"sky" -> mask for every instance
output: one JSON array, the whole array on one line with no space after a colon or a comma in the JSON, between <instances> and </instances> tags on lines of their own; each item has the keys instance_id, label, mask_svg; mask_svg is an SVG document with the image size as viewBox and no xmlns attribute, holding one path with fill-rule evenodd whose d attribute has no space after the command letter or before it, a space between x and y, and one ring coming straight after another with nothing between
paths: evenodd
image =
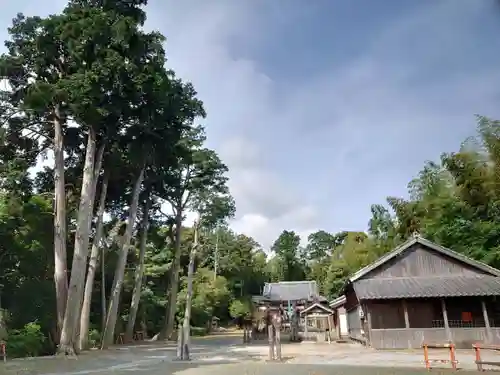
<instances>
[{"instance_id":1,"label":"sky","mask_svg":"<svg viewBox=\"0 0 500 375\"><path fill-rule=\"evenodd\" d=\"M182 78L193 83L205 105L208 115L204 121L210 146L216 149L230 169L229 183L238 210L230 225L234 230L252 236L267 249L284 229L296 231L304 239L319 228L333 233L343 230L366 230L372 204L385 202L386 196L406 196L408 182L417 175L426 160L438 160L441 153L457 150L461 142L475 133L475 113L500 119L500 4L494 0L310 0L149 0L146 28L161 31L167 38L166 47L169 66ZM4 0L0 17L0 37L4 39L11 19L20 11L28 15L44 15L62 10L65 1Z\"/></svg>"}]
</instances>

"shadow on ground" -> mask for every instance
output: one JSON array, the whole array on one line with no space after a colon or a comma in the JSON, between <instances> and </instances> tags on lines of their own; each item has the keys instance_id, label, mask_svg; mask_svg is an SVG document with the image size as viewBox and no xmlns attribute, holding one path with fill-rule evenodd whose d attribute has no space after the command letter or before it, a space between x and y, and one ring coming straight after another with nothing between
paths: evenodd
<instances>
[{"instance_id":1,"label":"shadow on ground","mask_svg":"<svg viewBox=\"0 0 500 375\"><path fill-rule=\"evenodd\" d=\"M342 344L344 345L284 344L282 350L284 360L280 363L266 361L269 348L265 345L243 345L238 337L218 337L194 339L191 352L192 362L180 362L175 360L176 352L176 343L157 342L138 345L115 347L109 350L85 352L76 359L56 357L37 358L26 360L13 360L6 363L0 363L0 375L123 375L132 373L154 375L271 375L409 375L430 374L424 368L422 352L418 351L377 351L357 345ZM456 353L462 367L468 369L467 373L476 374L473 353L465 352ZM449 373L452 371L435 369L430 373L437 374Z\"/></svg>"}]
</instances>

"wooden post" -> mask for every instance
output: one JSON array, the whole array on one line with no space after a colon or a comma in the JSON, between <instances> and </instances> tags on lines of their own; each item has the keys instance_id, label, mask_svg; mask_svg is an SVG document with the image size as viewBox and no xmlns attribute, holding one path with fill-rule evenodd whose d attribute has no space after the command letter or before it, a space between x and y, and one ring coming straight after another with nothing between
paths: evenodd
<instances>
[{"instance_id":1,"label":"wooden post","mask_svg":"<svg viewBox=\"0 0 500 375\"><path fill-rule=\"evenodd\" d=\"M328 334L327 338L329 345L331 342L331 328L330 315L327 315L326 320L327 318Z\"/></svg>"},{"instance_id":2,"label":"wooden post","mask_svg":"<svg viewBox=\"0 0 500 375\"><path fill-rule=\"evenodd\" d=\"M337 308L335 312L336 316L337 332L337 336L339 340L342 338L341 323L341 316L340 318L341 313L341 309L339 308Z\"/></svg>"},{"instance_id":3,"label":"wooden post","mask_svg":"<svg viewBox=\"0 0 500 375\"><path fill-rule=\"evenodd\" d=\"M368 331L366 336L367 338L366 344L371 347L372 345L372 318L371 311L369 307L366 307L366 317L367 329Z\"/></svg>"},{"instance_id":4,"label":"wooden post","mask_svg":"<svg viewBox=\"0 0 500 375\"><path fill-rule=\"evenodd\" d=\"M280 322L276 322L274 327L275 341L276 356L275 359L281 361L282 357L281 350L281 343L280 330L281 326Z\"/></svg>"},{"instance_id":5,"label":"wooden post","mask_svg":"<svg viewBox=\"0 0 500 375\"><path fill-rule=\"evenodd\" d=\"M308 341L308 322L307 315L305 315L304 318L304 335L305 337L304 336L305 341Z\"/></svg>"},{"instance_id":6,"label":"wooden post","mask_svg":"<svg viewBox=\"0 0 500 375\"><path fill-rule=\"evenodd\" d=\"M268 335L269 353L269 359L270 361L274 360L274 329L272 324L270 323L269 322L268 329Z\"/></svg>"},{"instance_id":7,"label":"wooden post","mask_svg":"<svg viewBox=\"0 0 500 375\"><path fill-rule=\"evenodd\" d=\"M485 326L486 332L487 342L490 343L492 342L492 335L490 323L488 313L484 299L481 300L481 304L483 315L483 317L485 322Z\"/></svg>"},{"instance_id":8,"label":"wooden post","mask_svg":"<svg viewBox=\"0 0 500 375\"><path fill-rule=\"evenodd\" d=\"M407 305L407 303L405 299L403 299L402 302L403 309L404 315L405 325L405 329L407 329L407 331L410 327L408 310ZM409 350L411 347L411 341L409 338L407 343Z\"/></svg>"},{"instance_id":9,"label":"wooden post","mask_svg":"<svg viewBox=\"0 0 500 375\"><path fill-rule=\"evenodd\" d=\"M446 332L447 340L451 342L452 341L451 332L449 325L447 312L445 300L444 298L441 298L441 304L443 317L445 330Z\"/></svg>"}]
</instances>

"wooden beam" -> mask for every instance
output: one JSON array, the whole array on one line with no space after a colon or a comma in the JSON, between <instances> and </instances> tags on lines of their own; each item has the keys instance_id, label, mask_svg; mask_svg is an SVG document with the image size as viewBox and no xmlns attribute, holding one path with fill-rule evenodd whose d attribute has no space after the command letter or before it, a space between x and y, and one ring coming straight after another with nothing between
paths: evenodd
<instances>
[{"instance_id":1,"label":"wooden beam","mask_svg":"<svg viewBox=\"0 0 500 375\"><path fill-rule=\"evenodd\" d=\"M447 312L445 299L443 298L441 298L441 304L443 317L447 340L451 342L452 340L451 331L449 325L448 317Z\"/></svg>"},{"instance_id":2,"label":"wooden beam","mask_svg":"<svg viewBox=\"0 0 500 375\"><path fill-rule=\"evenodd\" d=\"M481 300L481 305L483 314L484 322L485 320L485 325L487 341L489 343L491 343L493 337L489 320L488 312L486 306L484 299Z\"/></svg>"},{"instance_id":3,"label":"wooden beam","mask_svg":"<svg viewBox=\"0 0 500 375\"><path fill-rule=\"evenodd\" d=\"M304 336L305 341L308 341L308 319L307 314L304 318L304 335L305 337Z\"/></svg>"},{"instance_id":4,"label":"wooden beam","mask_svg":"<svg viewBox=\"0 0 500 375\"><path fill-rule=\"evenodd\" d=\"M405 328L408 329L410 328L409 317L408 311L407 304L406 300L403 299L402 302L404 317L405 324Z\"/></svg>"},{"instance_id":5,"label":"wooden beam","mask_svg":"<svg viewBox=\"0 0 500 375\"><path fill-rule=\"evenodd\" d=\"M372 317L370 309L370 306L367 304L365 304L366 315L367 329L367 335L365 335L365 336L367 340L367 346L372 346Z\"/></svg>"},{"instance_id":6,"label":"wooden beam","mask_svg":"<svg viewBox=\"0 0 500 375\"><path fill-rule=\"evenodd\" d=\"M402 301L405 325L406 330L410 329L409 315L408 312L407 302L404 298ZM408 343L407 344L409 349L413 348L412 347L411 341L409 337L408 339Z\"/></svg>"}]
</instances>

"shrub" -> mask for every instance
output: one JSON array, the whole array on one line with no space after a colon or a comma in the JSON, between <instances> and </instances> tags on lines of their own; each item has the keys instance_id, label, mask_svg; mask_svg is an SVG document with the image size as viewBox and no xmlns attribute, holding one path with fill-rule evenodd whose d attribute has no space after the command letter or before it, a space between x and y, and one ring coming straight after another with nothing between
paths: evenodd
<instances>
[{"instance_id":1,"label":"shrub","mask_svg":"<svg viewBox=\"0 0 500 375\"><path fill-rule=\"evenodd\" d=\"M96 348L100 343L101 339L101 335L98 329L92 329L90 330L89 331L89 344L90 344L92 348Z\"/></svg>"},{"instance_id":2,"label":"shrub","mask_svg":"<svg viewBox=\"0 0 500 375\"><path fill-rule=\"evenodd\" d=\"M203 327L191 327L191 335L194 336L205 336L207 333L207 329Z\"/></svg>"},{"instance_id":3,"label":"shrub","mask_svg":"<svg viewBox=\"0 0 500 375\"><path fill-rule=\"evenodd\" d=\"M25 325L22 329L16 330L10 330L8 333L8 338L6 342L6 346L7 356L12 358L19 357L31 357L38 356L42 353L46 339L45 335L41 332L41 327L37 322L32 322Z\"/></svg>"}]
</instances>

